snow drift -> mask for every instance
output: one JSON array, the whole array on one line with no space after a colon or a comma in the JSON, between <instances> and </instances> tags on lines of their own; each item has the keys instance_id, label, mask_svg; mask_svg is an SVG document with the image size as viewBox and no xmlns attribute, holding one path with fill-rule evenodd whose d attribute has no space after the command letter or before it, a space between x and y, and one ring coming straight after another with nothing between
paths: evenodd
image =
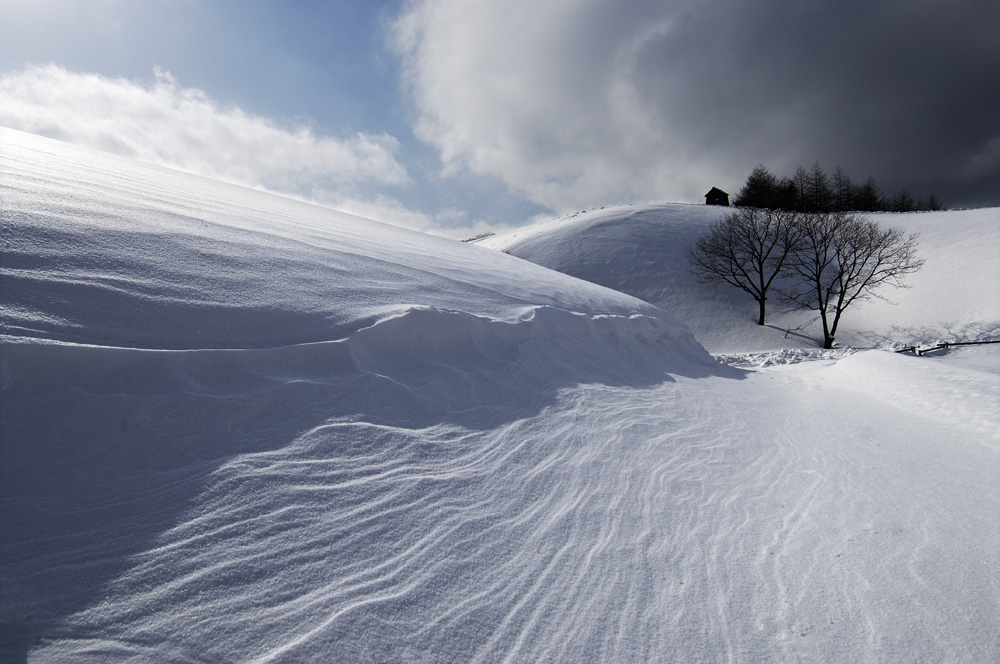
<instances>
[{"instance_id":1,"label":"snow drift","mask_svg":"<svg viewBox=\"0 0 1000 664\"><path fill-rule=\"evenodd\" d=\"M0 657L13 662L157 662L830 661L990 661L998 658L1000 534L1000 426L996 419L1000 364L989 350L963 349L935 359L870 352L781 365L779 350L753 372L717 363L676 318L638 299L491 250L424 236L296 202L0 129L0 195L3 201L0 388Z\"/></svg>"}]
</instances>

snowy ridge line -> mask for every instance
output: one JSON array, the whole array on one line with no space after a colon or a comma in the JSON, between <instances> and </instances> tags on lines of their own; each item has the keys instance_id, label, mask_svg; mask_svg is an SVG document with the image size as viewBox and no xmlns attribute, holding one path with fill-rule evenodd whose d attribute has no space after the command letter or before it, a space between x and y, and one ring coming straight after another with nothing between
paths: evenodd
<instances>
[{"instance_id":1,"label":"snowy ridge line","mask_svg":"<svg viewBox=\"0 0 1000 664\"><path fill-rule=\"evenodd\" d=\"M278 351L302 347L348 342L357 335L362 334L394 321L410 321L415 317L440 315L444 317L467 318L489 325L528 326L541 323L544 328L557 317L570 316L563 320L588 321L594 326L605 327L608 334L616 335L609 327L622 322L627 326L644 321L629 331L646 340L658 336L687 341L694 340L691 334L678 334L652 316L638 313L627 315L613 313L577 312L546 305L527 308L526 313L516 320L507 320L478 315L455 309L418 305L402 309L368 324L363 324L350 334L341 337L259 347L211 347L166 348L134 345L106 344L36 336L27 331L20 334L9 328L7 332L0 332L0 345L33 344L44 346L60 346L131 351L145 351L161 353L250 352ZM443 331L425 330L431 335ZM536 335L519 336L522 340L531 337Z\"/></svg>"},{"instance_id":2,"label":"snowy ridge line","mask_svg":"<svg viewBox=\"0 0 1000 664\"><path fill-rule=\"evenodd\" d=\"M0 160L7 166L0 175L4 239L0 269L4 287L0 305L0 333L110 346L170 349L225 348L264 348L344 338L413 304L460 310L491 318L516 320L532 307L547 305L574 311L659 314L652 306L603 287L581 284L558 273L486 249L383 224L266 193L117 158L0 127Z\"/></svg>"},{"instance_id":3,"label":"snowy ridge line","mask_svg":"<svg viewBox=\"0 0 1000 664\"><path fill-rule=\"evenodd\" d=\"M145 392L155 386L173 385L172 389L200 391L206 386L265 383L276 375L290 380L323 380L337 376L368 374L392 377L416 386L442 378L471 380L509 371L529 374L542 384L559 377L568 381L626 383L638 376L644 385L669 379L669 373L697 376L720 374L720 367L697 343L689 331L674 322L646 315L586 314L545 306L534 308L519 320L509 322L463 312L422 306L410 308L362 328L345 338L264 348L215 348L163 349L97 345L6 335L0 336L4 366L0 375L0 385L15 388L30 370L51 374L50 380L76 379L95 372L109 377L114 393Z\"/></svg>"},{"instance_id":4,"label":"snowy ridge line","mask_svg":"<svg viewBox=\"0 0 1000 664\"><path fill-rule=\"evenodd\" d=\"M442 366L471 364L483 359L508 363L516 361L527 363L522 369L539 370L537 354L542 352L558 373L580 371L585 374L604 373L622 378L638 374L648 376L665 371L702 374L716 365L687 329L669 320L643 314L586 314L548 306L539 306L515 322L506 322L462 312L423 307L410 308L406 313L360 331L352 339L352 345L364 360L380 370L392 370L406 367L415 361L437 360Z\"/></svg>"}]
</instances>

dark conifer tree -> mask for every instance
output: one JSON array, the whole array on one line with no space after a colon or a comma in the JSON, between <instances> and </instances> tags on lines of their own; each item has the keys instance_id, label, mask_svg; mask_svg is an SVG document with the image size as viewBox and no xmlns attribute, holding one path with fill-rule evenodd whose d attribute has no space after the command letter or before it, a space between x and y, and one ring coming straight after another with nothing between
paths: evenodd
<instances>
[{"instance_id":1,"label":"dark conifer tree","mask_svg":"<svg viewBox=\"0 0 1000 664\"><path fill-rule=\"evenodd\" d=\"M848 174L839 166L837 166L832 177L833 201L832 207L834 211L851 211L855 208L854 193L855 188Z\"/></svg>"},{"instance_id":2,"label":"dark conifer tree","mask_svg":"<svg viewBox=\"0 0 1000 664\"><path fill-rule=\"evenodd\" d=\"M787 211L794 211L798 209L798 204L797 187L795 181L789 177L783 177L778 184L778 208Z\"/></svg>"},{"instance_id":3,"label":"dark conifer tree","mask_svg":"<svg viewBox=\"0 0 1000 664\"><path fill-rule=\"evenodd\" d=\"M795 199L793 210L800 211L808 211L808 191L810 178L808 172L800 165L791 179L794 185L794 193Z\"/></svg>"},{"instance_id":4,"label":"dark conifer tree","mask_svg":"<svg viewBox=\"0 0 1000 664\"><path fill-rule=\"evenodd\" d=\"M734 204L740 207L752 207L766 209L772 209L778 206L777 194L778 182L776 176L760 163L748 177L746 182L737 195Z\"/></svg>"},{"instance_id":5,"label":"dark conifer tree","mask_svg":"<svg viewBox=\"0 0 1000 664\"><path fill-rule=\"evenodd\" d=\"M873 177L869 175L867 179L858 189L857 193L858 209L862 211L874 212L883 210L883 203L881 193L881 189L877 184Z\"/></svg>"},{"instance_id":6,"label":"dark conifer tree","mask_svg":"<svg viewBox=\"0 0 1000 664\"><path fill-rule=\"evenodd\" d=\"M928 211L939 211L945 209L943 205L932 191L925 204Z\"/></svg>"},{"instance_id":7,"label":"dark conifer tree","mask_svg":"<svg viewBox=\"0 0 1000 664\"><path fill-rule=\"evenodd\" d=\"M915 208L915 204L913 199L906 188L904 187L892 198L890 206L891 211L896 212L912 212Z\"/></svg>"},{"instance_id":8,"label":"dark conifer tree","mask_svg":"<svg viewBox=\"0 0 1000 664\"><path fill-rule=\"evenodd\" d=\"M755 167L735 198L734 206L810 213L895 211L902 212L917 210L940 210L945 208L933 193L926 199L915 200L905 188L890 198L883 198L882 190L871 175L861 184L855 184L847 173L839 165L831 178L826 174L817 160L809 170L799 166L791 177L778 178L760 163Z\"/></svg>"},{"instance_id":9,"label":"dark conifer tree","mask_svg":"<svg viewBox=\"0 0 1000 664\"><path fill-rule=\"evenodd\" d=\"M810 211L817 212L829 211L832 205L833 193L828 177L817 160L813 165L808 174L807 195L807 207Z\"/></svg>"}]
</instances>

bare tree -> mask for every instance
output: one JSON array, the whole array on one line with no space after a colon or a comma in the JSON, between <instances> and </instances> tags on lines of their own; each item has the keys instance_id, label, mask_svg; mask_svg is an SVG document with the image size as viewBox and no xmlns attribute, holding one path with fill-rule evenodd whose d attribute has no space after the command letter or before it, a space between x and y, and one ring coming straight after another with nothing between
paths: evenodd
<instances>
[{"instance_id":1,"label":"bare tree","mask_svg":"<svg viewBox=\"0 0 1000 664\"><path fill-rule=\"evenodd\" d=\"M784 271L786 261L796 245L798 234L795 213L776 210L741 207L725 215L723 219L712 224L707 234L686 251L694 272L707 282L725 283L749 293L759 305L758 325L765 325L767 296L776 277Z\"/></svg>"},{"instance_id":2,"label":"bare tree","mask_svg":"<svg viewBox=\"0 0 1000 664\"><path fill-rule=\"evenodd\" d=\"M875 292L883 286L904 287L902 279L920 268L925 262L916 256L916 235L907 236L895 228L883 229L875 222L866 217L847 213L822 213L802 216L799 223L801 236L787 262L788 267L800 279L796 289L782 291L785 297L798 305L818 311L822 321L824 338L823 347L828 349L833 347L838 326L845 310L853 303L874 298L886 299Z\"/></svg>"}]
</instances>

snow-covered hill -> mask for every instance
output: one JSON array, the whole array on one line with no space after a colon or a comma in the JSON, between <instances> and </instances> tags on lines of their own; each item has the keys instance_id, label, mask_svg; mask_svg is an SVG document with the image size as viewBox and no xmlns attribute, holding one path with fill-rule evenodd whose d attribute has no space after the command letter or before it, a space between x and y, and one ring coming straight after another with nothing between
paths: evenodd
<instances>
[{"instance_id":1,"label":"snow-covered hill","mask_svg":"<svg viewBox=\"0 0 1000 664\"><path fill-rule=\"evenodd\" d=\"M991 661L999 658L1000 472L1000 355L984 346L921 359L876 351L782 364L796 355L773 352L765 369L752 357L725 365L715 361L676 318L641 300L491 250L421 235L299 203L0 129L0 327L0 659L18 662L444 662Z\"/></svg>"},{"instance_id":2,"label":"snow-covered hill","mask_svg":"<svg viewBox=\"0 0 1000 664\"><path fill-rule=\"evenodd\" d=\"M535 263L634 295L658 306L689 325L700 342L712 352L729 353L772 350L793 347L815 347L823 334L814 312L784 310L776 297L770 302L769 329L756 326L757 304L739 289L700 283L692 273L685 252L727 208L687 205L656 206L629 206L597 210L542 222L479 241L481 245L500 249ZM850 306L837 336L842 344L857 347L926 344L942 341L968 341L1000 338L1000 207L979 210L873 215L879 223L919 234L918 253L927 260L922 270L906 279L910 288L880 291L890 302L875 300Z\"/></svg>"},{"instance_id":3,"label":"snow-covered hill","mask_svg":"<svg viewBox=\"0 0 1000 664\"><path fill-rule=\"evenodd\" d=\"M416 309L444 311L458 307L467 314L514 323L543 307L581 313L652 317L673 331L677 328L661 311L604 288L586 286L551 271L487 251L242 188L76 148L5 129L2 138L4 169L5 288L3 334L100 345L166 349L267 347L344 338L365 327Z\"/></svg>"}]
</instances>

